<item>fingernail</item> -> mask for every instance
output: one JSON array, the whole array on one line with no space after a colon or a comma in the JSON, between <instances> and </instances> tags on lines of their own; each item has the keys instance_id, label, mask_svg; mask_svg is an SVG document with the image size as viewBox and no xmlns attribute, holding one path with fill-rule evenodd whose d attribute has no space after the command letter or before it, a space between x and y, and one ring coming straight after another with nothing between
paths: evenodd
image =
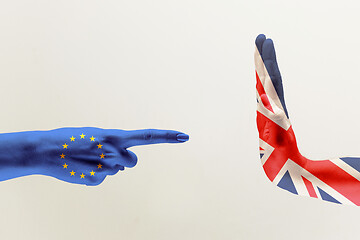
<instances>
[{"instance_id":1,"label":"fingernail","mask_svg":"<svg viewBox=\"0 0 360 240\"><path fill-rule=\"evenodd\" d=\"M189 140L189 135L181 133L182 134L177 134L177 141L181 142L185 142Z\"/></svg>"}]
</instances>

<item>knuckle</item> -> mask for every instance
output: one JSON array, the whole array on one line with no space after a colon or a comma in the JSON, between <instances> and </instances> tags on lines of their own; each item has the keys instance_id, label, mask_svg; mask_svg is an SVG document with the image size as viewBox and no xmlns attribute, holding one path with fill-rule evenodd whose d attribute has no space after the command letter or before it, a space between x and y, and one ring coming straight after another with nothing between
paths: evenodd
<instances>
[{"instance_id":1,"label":"knuckle","mask_svg":"<svg viewBox=\"0 0 360 240\"><path fill-rule=\"evenodd\" d=\"M144 140L149 141L151 141L153 138L153 131L152 130L149 130L145 131L143 136L144 138Z\"/></svg>"}]
</instances>

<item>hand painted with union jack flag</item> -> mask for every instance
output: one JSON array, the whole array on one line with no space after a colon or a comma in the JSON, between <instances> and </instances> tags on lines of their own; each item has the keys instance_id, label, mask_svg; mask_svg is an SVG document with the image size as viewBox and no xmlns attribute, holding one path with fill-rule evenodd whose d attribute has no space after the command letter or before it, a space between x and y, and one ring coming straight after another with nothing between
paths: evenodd
<instances>
[{"instance_id":1,"label":"hand painted with union jack flag","mask_svg":"<svg viewBox=\"0 0 360 240\"><path fill-rule=\"evenodd\" d=\"M107 175L112 175L127 167L130 168L135 166L137 162L136 154L126 149L133 146L160 143L180 143L185 142L189 139L188 135L177 131L149 129L143 130L127 131L115 129L104 129L87 127L85 128L62 128L49 131L35 131L0 134L0 181L33 174L48 175L67 182L88 185L97 185L101 183Z\"/></svg>"},{"instance_id":2,"label":"hand painted with union jack flag","mask_svg":"<svg viewBox=\"0 0 360 240\"><path fill-rule=\"evenodd\" d=\"M275 49L272 41L261 34L257 38L255 42L256 46L255 53L256 82L257 96L257 125L259 133L260 149L260 157L263 168L269 180L279 187L298 195L307 196L341 204L360 205L360 158L346 157L324 160L311 160L301 155L298 149L293 129L291 125L285 103L283 89L282 80L276 59Z\"/></svg>"}]
</instances>

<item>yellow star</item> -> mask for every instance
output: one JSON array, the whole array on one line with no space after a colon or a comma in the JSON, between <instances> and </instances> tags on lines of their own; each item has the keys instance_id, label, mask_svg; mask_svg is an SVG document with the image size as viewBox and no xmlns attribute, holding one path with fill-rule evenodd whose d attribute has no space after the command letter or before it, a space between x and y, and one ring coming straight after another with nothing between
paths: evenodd
<instances>
[{"instance_id":1,"label":"yellow star","mask_svg":"<svg viewBox=\"0 0 360 240\"><path fill-rule=\"evenodd\" d=\"M75 141L75 137L72 136L70 139L72 140L70 141Z\"/></svg>"},{"instance_id":2,"label":"yellow star","mask_svg":"<svg viewBox=\"0 0 360 240\"><path fill-rule=\"evenodd\" d=\"M98 149L102 149L102 146L104 146L99 143L98 146L97 144Z\"/></svg>"},{"instance_id":3,"label":"yellow star","mask_svg":"<svg viewBox=\"0 0 360 240\"><path fill-rule=\"evenodd\" d=\"M68 145L65 143L66 144L62 145L64 149L67 149Z\"/></svg>"},{"instance_id":4,"label":"yellow star","mask_svg":"<svg viewBox=\"0 0 360 240\"><path fill-rule=\"evenodd\" d=\"M80 176L80 178L84 178L86 176L82 173Z\"/></svg>"},{"instance_id":5,"label":"yellow star","mask_svg":"<svg viewBox=\"0 0 360 240\"><path fill-rule=\"evenodd\" d=\"M92 141L95 141L95 138L93 136L89 139Z\"/></svg>"},{"instance_id":6,"label":"yellow star","mask_svg":"<svg viewBox=\"0 0 360 240\"><path fill-rule=\"evenodd\" d=\"M101 170L102 166L100 163L97 165L98 169L100 168Z\"/></svg>"},{"instance_id":7,"label":"yellow star","mask_svg":"<svg viewBox=\"0 0 360 240\"><path fill-rule=\"evenodd\" d=\"M90 172L91 176L94 176L95 172L93 171Z\"/></svg>"},{"instance_id":8,"label":"yellow star","mask_svg":"<svg viewBox=\"0 0 360 240\"><path fill-rule=\"evenodd\" d=\"M74 176L75 174L75 172L73 170L70 172L71 176Z\"/></svg>"},{"instance_id":9,"label":"yellow star","mask_svg":"<svg viewBox=\"0 0 360 240\"><path fill-rule=\"evenodd\" d=\"M104 159L105 155L102 153L100 156L101 159Z\"/></svg>"},{"instance_id":10,"label":"yellow star","mask_svg":"<svg viewBox=\"0 0 360 240\"><path fill-rule=\"evenodd\" d=\"M63 153L60 155L61 159L64 159L65 157L65 155Z\"/></svg>"},{"instance_id":11,"label":"yellow star","mask_svg":"<svg viewBox=\"0 0 360 240\"><path fill-rule=\"evenodd\" d=\"M82 133L80 136L82 140L83 139L85 138L83 137L87 136Z\"/></svg>"},{"instance_id":12,"label":"yellow star","mask_svg":"<svg viewBox=\"0 0 360 240\"><path fill-rule=\"evenodd\" d=\"M69 167L68 166L66 163L62 166L65 168Z\"/></svg>"}]
</instances>

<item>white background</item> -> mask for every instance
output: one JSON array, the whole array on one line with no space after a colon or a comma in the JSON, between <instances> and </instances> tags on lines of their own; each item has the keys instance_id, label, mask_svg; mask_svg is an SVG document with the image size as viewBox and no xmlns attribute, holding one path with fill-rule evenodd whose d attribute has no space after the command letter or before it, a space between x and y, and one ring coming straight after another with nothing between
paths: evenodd
<instances>
[{"instance_id":1,"label":"white background","mask_svg":"<svg viewBox=\"0 0 360 240\"><path fill-rule=\"evenodd\" d=\"M360 77L358 71L360 50L359 45L359 5L357 1L285 1L203 0L103 1L87 0L39 1L16 0L0 2L0 97L2 132L51 129L68 126L91 126L126 129L157 128L178 130L188 133L191 138L188 143L182 144L145 146L132 148L140 159L136 167L107 178L99 187L87 187L69 184L46 176L29 176L0 183L0 239L157 239L222 239L355 239L358 234L360 208L343 206L296 196L274 186L267 179L260 165L255 115L254 41L258 33L263 33L274 40L281 69L288 108L300 149L305 156L318 159L360 154L359 133L359 100Z\"/></svg>"}]
</instances>

